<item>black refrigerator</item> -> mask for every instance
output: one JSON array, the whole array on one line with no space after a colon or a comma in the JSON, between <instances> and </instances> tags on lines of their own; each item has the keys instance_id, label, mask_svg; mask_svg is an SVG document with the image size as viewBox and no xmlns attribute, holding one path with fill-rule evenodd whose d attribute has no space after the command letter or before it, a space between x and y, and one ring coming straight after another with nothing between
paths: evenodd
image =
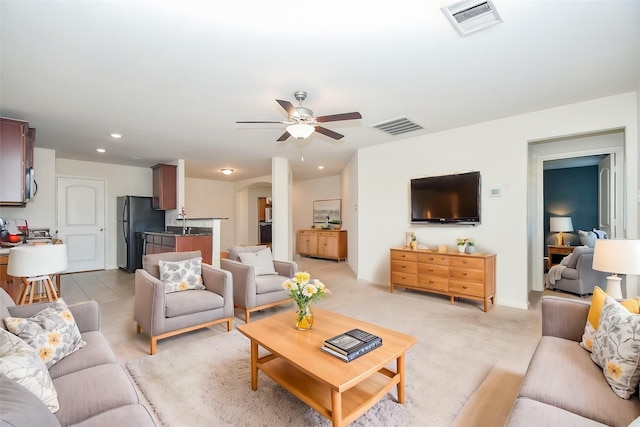
<instances>
[{"instance_id":1,"label":"black refrigerator","mask_svg":"<svg viewBox=\"0 0 640 427\"><path fill-rule=\"evenodd\" d=\"M140 232L151 231L164 231L165 227L165 212L161 210L154 210L152 207L152 197L128 196L119 196L117 199L117 216L118 220L117 235L117 259L118 267L132 273L137 269L142 267L142 256L144 252L144 235Z\"/></svg>"}]
</instances>

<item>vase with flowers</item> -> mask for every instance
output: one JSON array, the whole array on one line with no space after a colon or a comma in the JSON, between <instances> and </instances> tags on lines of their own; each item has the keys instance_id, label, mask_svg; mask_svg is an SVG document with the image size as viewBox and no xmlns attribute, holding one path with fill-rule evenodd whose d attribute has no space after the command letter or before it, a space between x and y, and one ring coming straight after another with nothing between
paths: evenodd
<instances>
[{"instance_id":1,"label":"vase with flowers","mask_svg":"<svg viewBox=\"0 0 640 427\"><path fill-rule=\"evenodd\" d=\"M311 309L311 303L331 293L321 281L317 279L311 280L309 273L305 272L298 272L292 278L285 281L281 286L288 291L290 297L296 304L295 327L299 330L306 330L311 329L314 320L313 313Z\"/></svg>"},{"instance_id":2,"label":"vase with flowers","mask_svg":"<svg viewBox=\"0 0 640 427\"><path fill-rule=\"evenodd\" d=\"M457 244L458 250L460 253L464 253L467 245L467 242L470 240L467 238L457 238Z\"/></svg>"}]
</instances>

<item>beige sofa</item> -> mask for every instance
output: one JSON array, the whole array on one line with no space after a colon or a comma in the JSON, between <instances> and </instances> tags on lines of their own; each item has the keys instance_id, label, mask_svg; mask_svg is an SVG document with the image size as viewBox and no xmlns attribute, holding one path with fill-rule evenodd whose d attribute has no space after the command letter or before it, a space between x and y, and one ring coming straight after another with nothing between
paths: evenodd
<instances>
[{"instance_id":1,"label":"beige sofa","mask_svg":"<svg viewBox=\"0 0 640 427\"><path fill-rule=\"evenodd\" d=\"M637 391L629 400L622 399L615 394L605 379L601 369L591 360L590 353L579 345L585 326L590 305L588 301L550 296L544 296L542 300L542 336L530 363L516 400L506 425L510 427L521 426L611 426L626 427L635 419L640 417L640 402Z\"/></svg>"},{"instance_id":2,"label":"beige sofa","mask_svg":"<svg viewBox=\"0 0 640 427\"><path fill-rule=\"evenodd\" d=\"M119 363L115 354L100 329L99 305L94 301L69 306L82 337L87 344L50 367L49 372L58 396L59 410L54 414L32 393L16 382L0 374L0 426L74 426L81 427L114 426L155 426L153 419L145 407L140 403L136 389L127 373ZM0 288L0 327L6 329L4 319L9 316L26 318L35 314L46 307L48 303L16 305L4 290Z\"/></svg>"}]
</instances>

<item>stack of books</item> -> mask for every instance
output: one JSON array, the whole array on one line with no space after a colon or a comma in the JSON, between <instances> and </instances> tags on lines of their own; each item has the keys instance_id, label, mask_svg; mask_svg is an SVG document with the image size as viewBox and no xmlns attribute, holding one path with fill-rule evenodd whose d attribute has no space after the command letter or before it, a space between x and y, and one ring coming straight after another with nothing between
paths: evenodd
<instances>
[{"instance_id":1,"label":"stack of books","mask_svg":"<svg viewBox=\"0 0 640 427\"><path fill-rule=\"evenodd\" d=\"M358 329L354 329L329 339L325 340L324 344L321 350L342 360L348 362L369 352L382 345L382 339L379 337Z\"/></svg>"}]
</instances>

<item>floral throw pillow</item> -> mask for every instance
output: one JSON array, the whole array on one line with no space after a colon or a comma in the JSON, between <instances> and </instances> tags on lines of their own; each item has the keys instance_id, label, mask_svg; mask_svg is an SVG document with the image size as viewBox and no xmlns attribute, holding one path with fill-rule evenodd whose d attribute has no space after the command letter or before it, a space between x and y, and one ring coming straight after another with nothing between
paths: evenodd
<instances>
[{"instance_id":1,"label":"floral throw pillow","mask_svg":"<svg viewBox=\"0 0 640 427\"><path fill-rule=\"evenodd\" d=\"M596 286L593 293L591 305L589 310L586 324L580 345L585 349L590 352L592 351L593 341L598 328L601 314L605 299L607 295L600 287ZM636 297L619 302L624 307L631 313L637 314L640 313L640 298Z\"/></svg>"},{"instance_id":2,"label":"floral throw pillow","mask_svg":"<svg viewBox=\"0 0 640 427\"><path fill-rule=\"evenodd\" d=\"M39 357L49 368L61 359L83 347L86 343L82 339L80 333L73 316L64 300L60 298L48 307L29 318L23 318L9 317L5 318L5 323L8 330L19 337L36 350Z\"/></svg>"},{"instance_id":3,"label":"floral throw pillow","mask_svg":"<svg viewBox=\"0 0 640 427\"><path fill-rule=\"evenodd\" d=\"M38 356L35 349L13 334L1 328L0 329L0 375L4 375L20 384L39 398L49 409L53 413L57 412L59 408L59 404L56 391L46 366Z\"/></svg>"},{"instance_id":4,"label":"floral throw pillow","mask_svg":"<svg viewBox=\"0 0 640 427\"><path fill-rule=\"evenodd\" d=\"M261 275L274 275L278 274L275 270L271 250L268 248L255 252L249 252L239 253L238 255L242 263L254 266L256 276Z\"/></svg>"},{"instance_id":5,"label":"floral throw pillow","mask_svg":"<svg viewBox=\"0 0 640 427\"><path fill-rule=\"evenodd\" d=\"M634 393L640 379L640 315L631 313L614 299L607 295L603 307L599 327L594 338L591 359L602 368L605 378L616 395L627 400Z\"/></svg>"},{"instance_id":6,"label":"floral throw pillow","mask_svg":"<svg viewBox=\"0 0 640 427\"><path fill-rule=\"evenodd\" d=\"M161 260L158 261L160 272L160 279L164 285L164 290L166 294L176 292L190 290L205 289L201 273L202 257L198 257L186 260L170 262Z\"/></svg>"}]
</instances>

